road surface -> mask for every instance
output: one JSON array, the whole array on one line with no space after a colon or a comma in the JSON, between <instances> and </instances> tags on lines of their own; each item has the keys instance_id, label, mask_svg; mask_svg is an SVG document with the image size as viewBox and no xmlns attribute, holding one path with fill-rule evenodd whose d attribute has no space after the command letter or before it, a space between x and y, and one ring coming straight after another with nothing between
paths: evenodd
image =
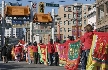
<instances>
[{"instance_id":1,"label":"road surface","mask_svg":"<svg viewBox=\"0 0 108 70\"><path fill-rule=\"evenodd\" d=\"M42 64L28 64L25 62L19 62L11 61L8 63L2 63L2 61L0 61L0 70L65 70L64 67L56 66L46 66Z\"/></svg>"}]
</instances>

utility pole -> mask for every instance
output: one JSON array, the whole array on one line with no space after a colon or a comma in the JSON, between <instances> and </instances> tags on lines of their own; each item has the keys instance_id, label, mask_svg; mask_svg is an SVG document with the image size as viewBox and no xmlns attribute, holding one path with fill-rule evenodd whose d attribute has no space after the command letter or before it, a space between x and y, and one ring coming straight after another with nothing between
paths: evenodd
<instances>
[{"instance_id":1,"label":"utility pole","mask_svg":"<svg viewBox=\"0 0 108 70\"><path fill-rule=\"evenodd\" d=\"M55 9L52 9L52 15L53 19L52 28L52 34L53 44L55 40L54 39L54 33L55 35L54 31L55 21Z\"/></svg>"},{"instance_id":2,"label":"utility pole","mask_svg":"<svg viewBox=\"0 0 108 70\"><path fill-rule=\"evenodd\" d=\"M79 30L78 21L78 11L76 9L76 24L77 22L76 27L76 33L77 31L76 35L76 39L78 39L79 34Z\"/></svg>"},{"instance_id":3,"label":"utility pole","mask_svg":"<svg viewBox=\"0 0 108 70\"><path fill-rule=\"evenodd\" d=\"M5 21L4 18L5 20L4 13L5 5L5 1L2 1L2 27L1 40L1 45L3 48L4 44L4 38L5 30L5 26L4 23L5 25Z\"/></svg>"}]
</instances>

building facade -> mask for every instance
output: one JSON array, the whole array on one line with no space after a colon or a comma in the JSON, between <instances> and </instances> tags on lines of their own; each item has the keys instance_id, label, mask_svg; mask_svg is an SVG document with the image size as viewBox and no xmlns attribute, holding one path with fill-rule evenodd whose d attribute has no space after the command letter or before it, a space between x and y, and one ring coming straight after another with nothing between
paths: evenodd
<instances>
[{"instance_id":1,"label":"building facade","mask_svg":"<svg viewBox=\"0 0 108 70\"><path fill-rule=\"evenodd\" d=\"M88 20L88 24L92 25L95 31L96 27L96 4L94 4L88 7L88 12L89 12L87 16Z\"/></svg>"},{"instance_id":2,"label":"building facade","mask_svg":"<svg viewBox=\"0 0 108 70\"><path fill-rule=\"evenodd\" d=\"M66 40L68 36L74 36L76 39L76 37L80 37L84 32L84 28L87 23L88 25L88 18L86 18L88 13L88 9L87 8L91 5L89 4L76 3L72 5L70 5L60 6L58 10L57 23L58 23L60 24L55 26L57 30L56 31L57 34L60 33L61 37L64 37L61 39Z\"/></svg>"},{"instance_id":3,"label":"building facade","mask_svg":"<svg viewBox=\"0 0 108 70\"><path fill-rule=\"evenodd\" d=\"M96 23L97 31L106 32L108 32L108 0L96 0Z\"/></svg>"}]
</instances>

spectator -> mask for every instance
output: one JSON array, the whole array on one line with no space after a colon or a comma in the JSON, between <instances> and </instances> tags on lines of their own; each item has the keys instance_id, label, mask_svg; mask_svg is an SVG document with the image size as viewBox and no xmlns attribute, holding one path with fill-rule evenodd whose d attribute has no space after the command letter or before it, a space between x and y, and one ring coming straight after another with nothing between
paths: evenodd
<instances>
[{"instance_id":1,"label":"spectator","mask_svg":"<svg viewBox=\"0 0 108 70\"><path fill-rule=\"evenodd\" d=\"M2 53L3 63L7 63L8 62L7 57L7 47L5 46L3 47L2 48Z\"/></svg>"},{"instance_id":2,"label":"spectator","mask_svg":"<svg viewBox=\"0 0 108 70\"><path fill-rule=\"evenodd\" d=\"M82 58L81 64L82 62L82 67L81 68L82 70L86 70L87 61L87 57L88 58L91 47L93 38L93 28L89 23L85 28L85 32L83 36L81 37L81 41L83 45L82 50L82 57L81 60Z\"/></svg>"},{"instance_id":3,"label":"spectator","mask_svg":"<svg viewBox=\"0 0 108 70\"><path fill-rule=\"evenodd\" d=\"M34 42L32 47L33 51L34 63L35 64L37 64L38 60L38 51L37 42Z\"/></svg>"}]
</instances>

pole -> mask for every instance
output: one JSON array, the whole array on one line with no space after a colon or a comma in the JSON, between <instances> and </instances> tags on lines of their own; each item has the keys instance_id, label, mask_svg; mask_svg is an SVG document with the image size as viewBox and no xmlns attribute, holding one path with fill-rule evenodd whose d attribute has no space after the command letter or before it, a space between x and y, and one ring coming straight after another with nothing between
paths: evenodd
<instances>
[{"instance_id":1,"label":"pole","mask_svg":"<svg viewBox=\"0 0 108 70\"><path fill-rule=\"evenodd\" d=\"M4 14L5 2L6 1L2 1L2 27L1 40L1 44L3 48L4 44L4 38L5 30L5 26L4 23L5 25Z\"/></svg>"},{"instance_id":2,"label":"pole","mask_svg":"<svg viewBox=\"0 0 108 70\"><path fill-rule=\"evenodd\" d=\"M52 28L52 34L53 44L55 40L54 39L54 31L55 19L55 9L52 9L52 15L53 19Z\"/></svg>"},{"instance_id":3,"label":"pole","mask_svg":"<svg viewBox=\"0 0 108 70\"><path fill-rule=\"evenodd\" d=\"M60 41L60 24L58 22L58 30L59 28L58 32L59 30L58 34L58 38Z\"/></svg>"},{"instance_id":4,"label":"pole","mask_svg":"<svg viewBox=\"0 0 108 70\"><path fill-rule=\"evenodd\" d=\"M30 42L33 43L33 24L32 19L33 21L33 17L32 4L34 3L30 2L31 3L30 16Z\"/></svg>"},{"instance_id":5,"label":"pole","mask_svg":"<svg viewBox=\"0 0 108 70\"><path fill-rule=\"evenodd\" d=\"M11 37L13 37L13 28L11 28Z\"/></svg>"},{"instance_id":6,"label":"pole","mask_svg":"<svg viewBox=\"0 0 108 70\"><path fill-rule=\"evenodd\" d=\"M78 20L78 13L76 9L76 15L77 21L75 22L77 22L76 27L76 31L77 33L76 38L77 40L79 35L79 31Z\"/></svg>"}]
</instances>

